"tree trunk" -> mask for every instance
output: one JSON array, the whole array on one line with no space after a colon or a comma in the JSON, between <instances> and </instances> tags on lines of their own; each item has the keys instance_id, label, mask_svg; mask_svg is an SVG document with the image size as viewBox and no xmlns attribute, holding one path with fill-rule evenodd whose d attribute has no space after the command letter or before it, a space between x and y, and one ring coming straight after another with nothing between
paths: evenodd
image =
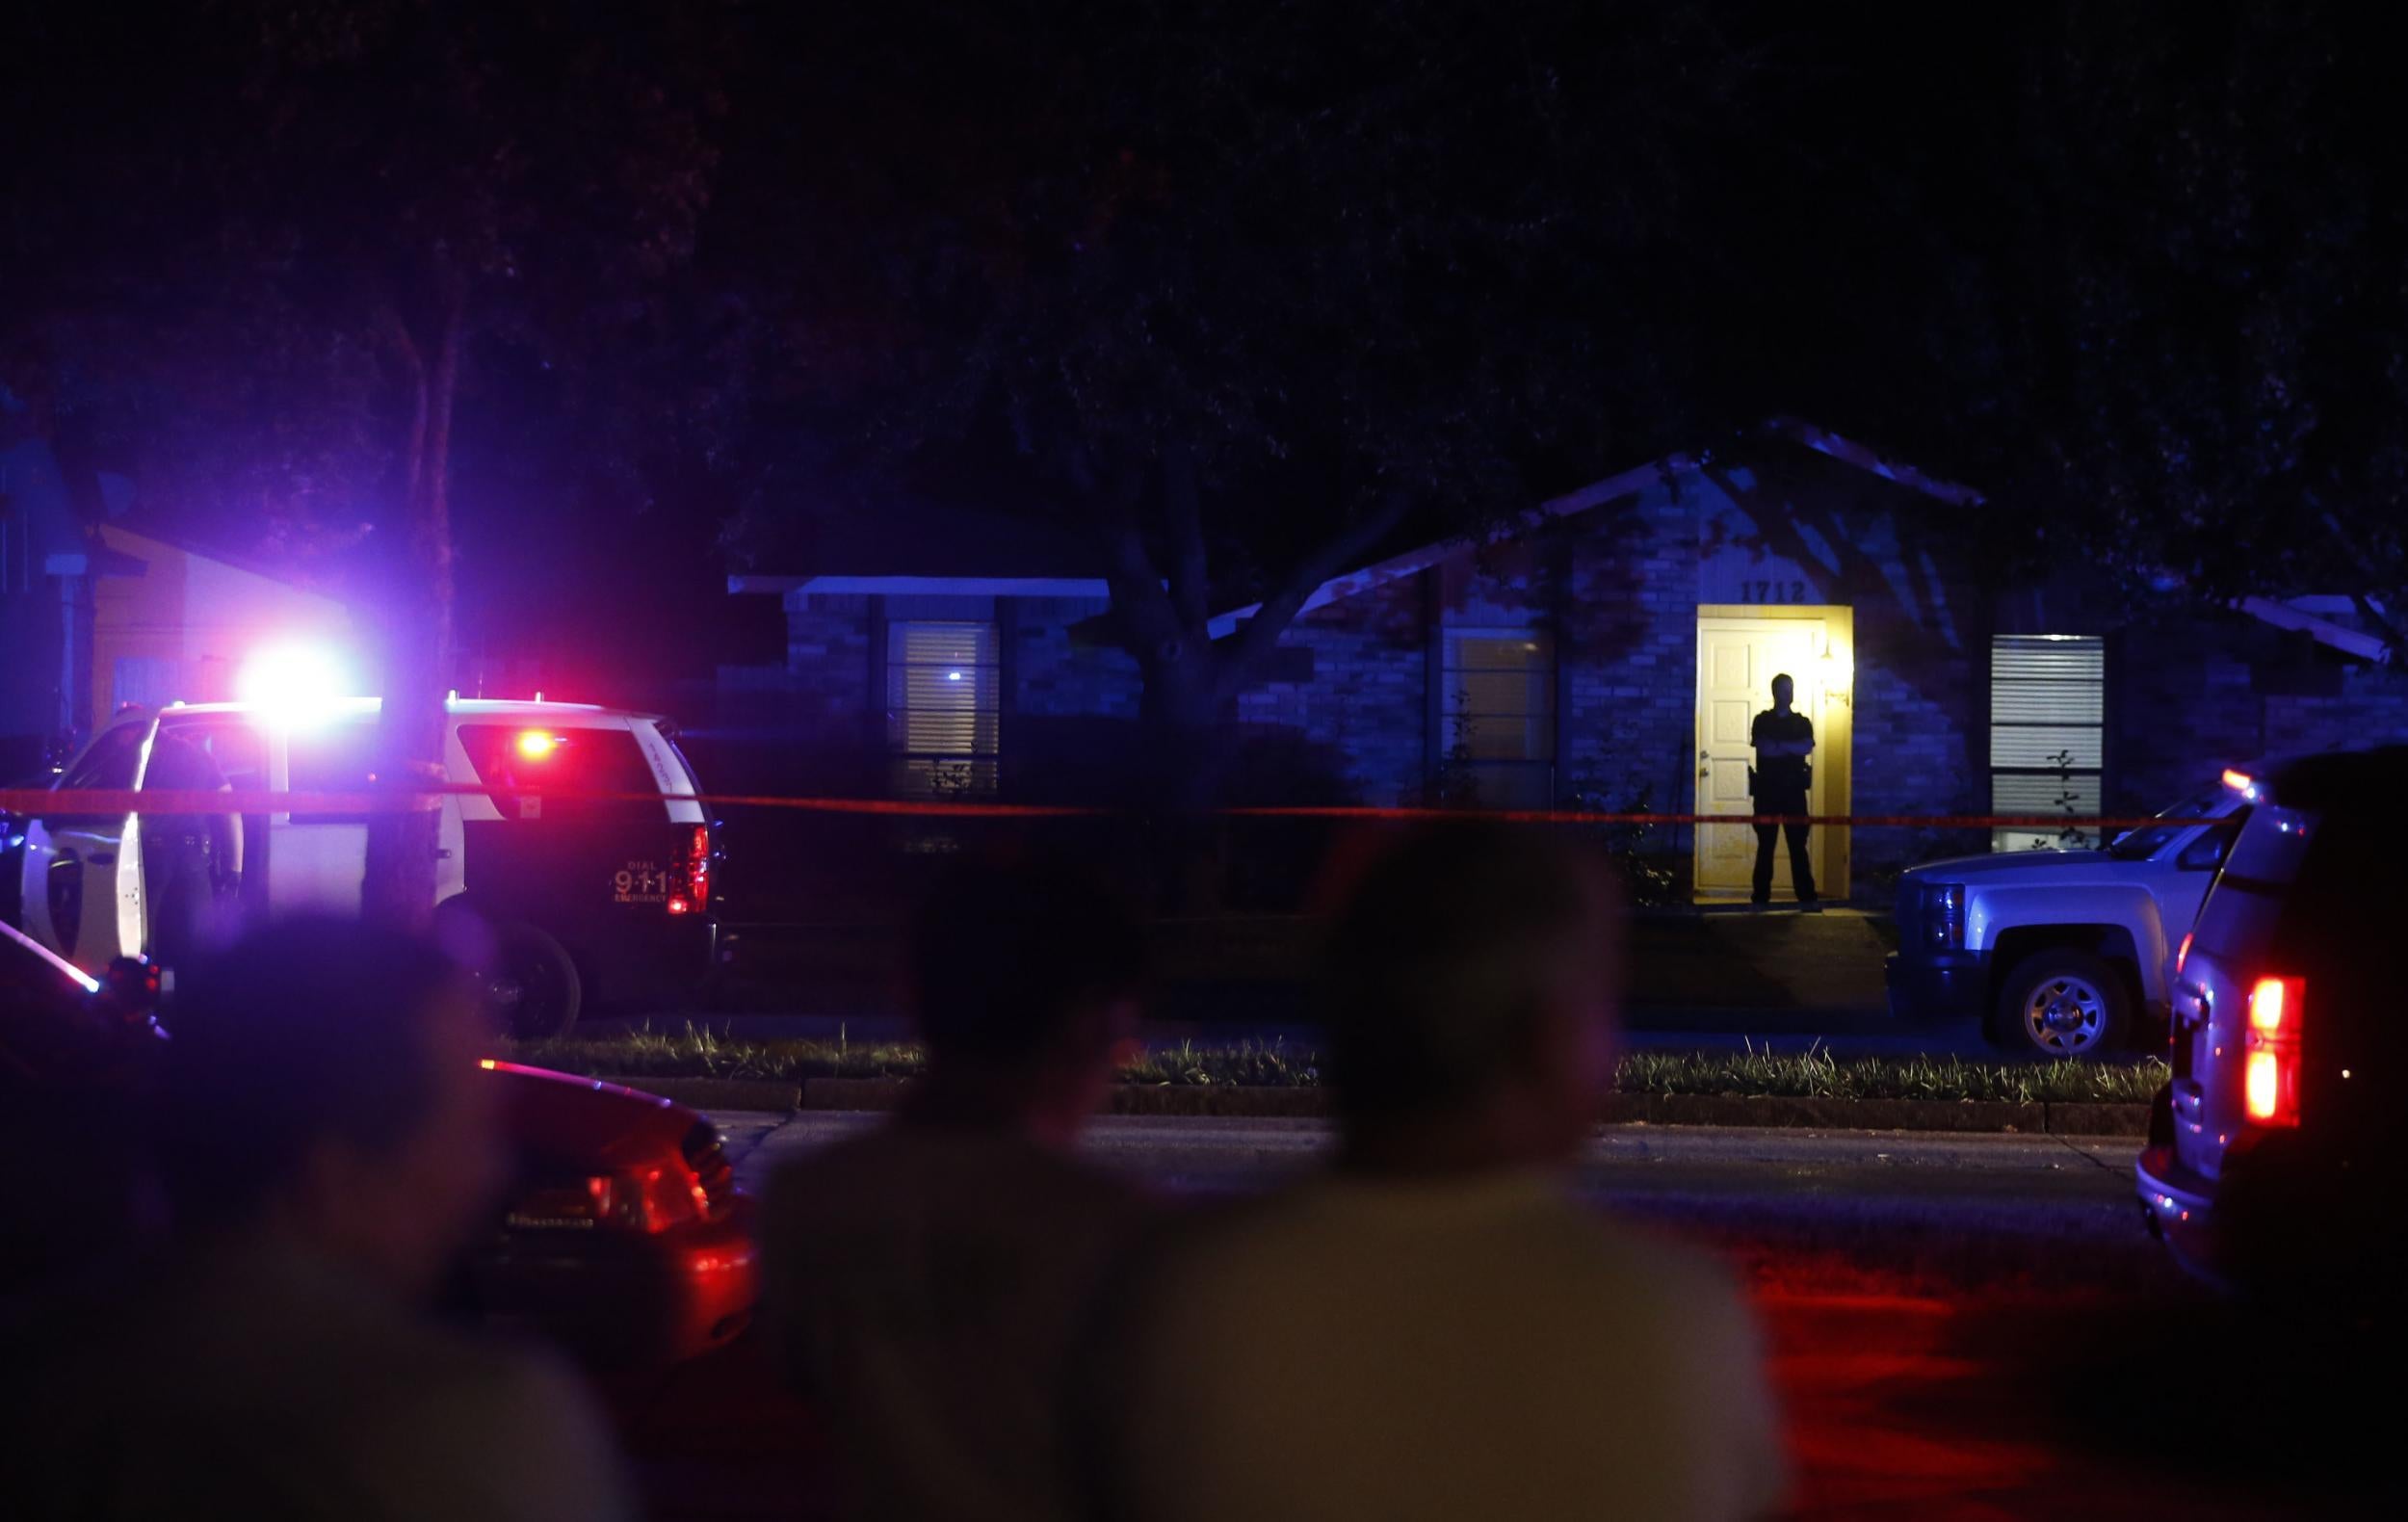
<instances>
[{"instance_id":1,"label":"tree trunk","mask_svg":"<svg viewBox=\"0 0 2408 1522\"><path fill-rule=\"evenodd\" d=\"M1160 652L1145 667L1140 717L1144 753L1144 810L1152 826L1157 907L1162 913L1213 913L1221 902L1219 864L1212 848L1212 811L1218 802L1229 740L1223 721L1217 659L1209 641Z\"/></svg>"},{"instance_id":2,"label":"tree trunk","mask_svg":"<svg viewBox=\"0 0 2408 1522\"><path fill-rule=\"evenodd\" d=\"M420 373L407 474L408 543L397 571L399 582L385 600L382 635L384 678L379 750L379 780L390 787L440 784L452 639L453 567L448 501L448 447L464 320L464 297L450 291L442 302L432 366ZM435 807L414 807L375 816L369 827L362 915L373 922L413 931L427 927L434 905L441 812Z\"/></svg>"}]
</instances>

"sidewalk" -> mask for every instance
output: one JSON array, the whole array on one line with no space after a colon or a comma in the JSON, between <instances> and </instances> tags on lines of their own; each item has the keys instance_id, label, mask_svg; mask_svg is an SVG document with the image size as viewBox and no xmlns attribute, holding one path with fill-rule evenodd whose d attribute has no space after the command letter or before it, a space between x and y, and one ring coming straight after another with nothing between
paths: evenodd
<instances>
[{"instance_id":1,"label":"sidewalk","mask_svg":"<svg viewBox=\"0 0 2408 1522\"><path fill-rule=\"evenodd\" d=\"M1892 943L1888 918L1842 905L1812 915L1782 905L1767 910L1711 905L1643 911L1631 921L1629 1006L1678 1022L1683 1011L1791 1011L1871 1022L1887 1017L1882 964ZM1318 925L1300 917L1165 921L1153 929L1161 1013L1165 1019L1208 1024L1234 1019L1249 1025L1311 1023L1307 989ZM899 936L891 926L777 925L736 928L738 970L723 1011L873 1018L899 1013L895 997Z\"/></svg>"}]
</instances>

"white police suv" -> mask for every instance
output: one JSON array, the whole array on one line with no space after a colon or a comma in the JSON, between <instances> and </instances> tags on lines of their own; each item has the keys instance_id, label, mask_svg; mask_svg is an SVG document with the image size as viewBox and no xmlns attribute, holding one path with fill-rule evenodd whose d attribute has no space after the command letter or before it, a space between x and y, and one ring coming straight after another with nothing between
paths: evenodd
<instances>
[{"instance_id":1,"label":"white police suv","mask_svg":"<svg viewBox=\"0 0 2408 1522\"><path fill-rule=\"evenodd\" d=\"M560 1035L596 1001L675 996L698 988L717 962L716 830L694 795L699 789L664 719L581 704L451 698L444 746L447 778L496 790L445 797L440 807L437 915L474 912L492 929L492 991L515 1034ZM259 814L59 813L25 818L17 870L22 929L45 946L95 975L120 956L147 956L170 970L211 934L246 918L307 910L356 912L364 876L368 825L365 814L293 812ZM371 787L379 700L332 699L306 711L251 703L183 704L118 715L63 770L58 791L361 793ZM547 796L537 790L622 796L614 800Z\"/></svg>"}]
</instances>

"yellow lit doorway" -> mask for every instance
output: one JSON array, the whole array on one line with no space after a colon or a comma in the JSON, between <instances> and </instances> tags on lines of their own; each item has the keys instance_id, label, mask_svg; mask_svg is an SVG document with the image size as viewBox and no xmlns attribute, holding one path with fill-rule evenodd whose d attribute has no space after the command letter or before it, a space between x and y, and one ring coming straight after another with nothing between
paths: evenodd
<instances>
[{"instance_id":1,"label":"yellow lit doorway","mask_svg":"<svg viewBox=\"0 0 2408 1522\"><path fill-rule=\"evenodd\" d=\"M1698 614L1696 813L1745 816L1752 812L1747 772L1754 759L1749 728L1756 714L1771 706L1769 684L1774 674L1787 673L1794 680L1796 708L1814 722L1817 742L1809 804L1815 814L1846 813L1851 805L1853 610L1829 606L1699 605ZM1693 882L1699 902L1744 901L1750 889L1756 841L1752 827L1703 823L1694 831ZM1849 832L1845 827L1816 827L1809 838L1819 895L1835 901L1848 896ZM1777 851L1773 896L1777 904L1793 898L1786 848Z\"/></svg>"}]
</instances>

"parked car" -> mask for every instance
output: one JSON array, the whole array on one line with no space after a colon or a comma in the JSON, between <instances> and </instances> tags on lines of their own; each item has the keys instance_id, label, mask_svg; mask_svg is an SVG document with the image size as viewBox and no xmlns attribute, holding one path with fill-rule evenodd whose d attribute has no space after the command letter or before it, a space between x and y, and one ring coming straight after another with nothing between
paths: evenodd
<instances>
[{"instance_id":1,"label":"parked car","mask_svg":"<svg viewBox=\"0 0 2408 1522\"><path fill-rule=\"evenodd\" d=\"M507 1089L505 1112L519 1153L518 1185L469 1263L469 1298L474 1309L490 1321L536 1329L594 1362L656 1365L690 1357L732 1340L747 1326L758 1294L753 1200L738 1188L718 1129L689 1108L617 1085L487 1059L483 1064Z\"/></svg>"},{"instance_id":2,"label":"parked car","mask_svg":"<svg viewBox=\"0 0 2408 1522\"><path fill-rule=\"evenodd\" d=\"M503 1107L515 1181L457 1276L456 1308L545 1334L584 1358L602 1364L662 1364L692 1356L734 1339L747 1325L758 1297L753 1200L738 1188L716 1128L689 1108L619 1086L488 1059L481 1064L505 1090ZM172 1025L172 1008L157 1016L158 983L150 966L126 959L96 979L18 931L0 926L0 1138L10 1158L53 1157L60 1165L20 1169L0 1241L0 1292L12 1291L141 1242L142 1115Z\"/></svg>"},{"instance_id":3,"label":"parked car","mask_svg":"<svg viewBox=\"0 0 2408 1522\"><path fill-rule=\"evenodd\" d=\"M0 1155L13 1160L11 1209L0 1217L0 1298L35 1286L81 1264L106 1258L139 1239L142 1222L140 1116L152 1059L164 1048L164 1037L151 1012L159 990L151 968L129 959L94 977L67 963L15 930L0 924Z\"/></svg>"},{"instance_id":4,"label":"parked car","mask_svg":"<svg viewBox=\"0 0 2408 1522\"><path fill-rule=\"evenodd\" d=\"M2404 1264L2395 1198L2408 1164L2408 1131L2398 1124L2400 1060L2408 1043L2399 981L2400 865L2390 812L2408 792L2408 747L2303 759L2260 785L2258 802L2174 961L2170 1079L2154 1103L2150 1138L2135 1173L2147 1222L2193 1268L2240 1287L2372 1288L2389 1296Z\"/></svg>"},{"instance_id":5,"label":"parked car","mask_svg":"<svg viewBox=\"0 0 2408 1522\"><path fill-rule=\"evenodd\" d=\"M720 956L719 839L700 804L694 777L664 719L584 704L452 699L443 742L448 780L501 790L442 799L435 897L439 913L475 913L490 929L492 994L516 1036L561 1035L597 1001L689 995L706 982ZM23 930L89 972L121 956L145 956L170 970L214 930L245 915L357 908L366 861L367 816L355 813L198 814L51 813L25 819L17 867ZM244 702L185 705L121 714L67 764L59 790L363 792L372 786L378 700L335 699L305 712ZM543 796L543 788L616 794L636 800L600 801Z\"/></svg>"},{"instance_id":6,"label":"parked car","mask_svg":"<svg viewBox=\"0 0 2408 1522\"><path fill-rule=\"evenodd\" d=\"M1900 1019L1978 1021L1992 1041L2004 1048L2057 1058L2092 1058L2128 1043L2141 1021L2161 1022L2166 1006L2163 961L2191 921L2225 853L2250 812L2251 774L2236 771L2159 815L2171 823L2128 831L2103 849L2021 852L1950 859L1917 866L1901 875L1896 903L1899 949L1887 959L1886 979L1893 1014Z\"/></svg>"}]
</instances>

